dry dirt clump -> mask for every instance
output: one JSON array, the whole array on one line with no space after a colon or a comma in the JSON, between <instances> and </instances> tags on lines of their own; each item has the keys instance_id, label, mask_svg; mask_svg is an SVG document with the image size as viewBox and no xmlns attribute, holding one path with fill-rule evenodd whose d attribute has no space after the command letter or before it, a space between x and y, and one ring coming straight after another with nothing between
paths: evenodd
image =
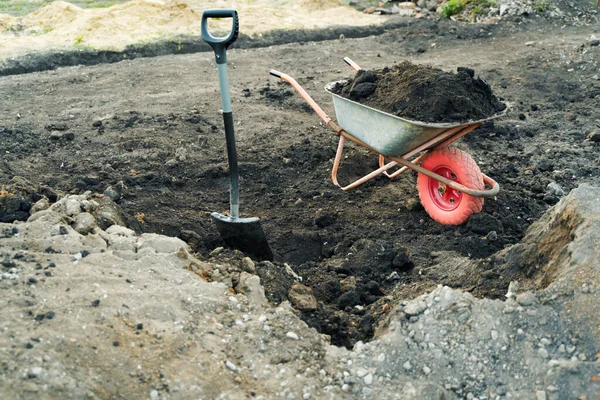
<instances>
[{"instance_id":1,"label":"dry dirt clump","mask_svg":"<svg viewBox=\"0 0 600 400\"><path fill-rule=\"evenodd\" d=\"M459 67L456 74L443 71L429 66L417 65L405 61L396 66L373 71L359 70L353 79L333 87L335 92L347 98L398 116L413 120L427 122L461 122L484 119L504 110L506 106L493 94L489 85L479 77L475 78L475 71L469 68Z\"/></svg>"}]
</instances>

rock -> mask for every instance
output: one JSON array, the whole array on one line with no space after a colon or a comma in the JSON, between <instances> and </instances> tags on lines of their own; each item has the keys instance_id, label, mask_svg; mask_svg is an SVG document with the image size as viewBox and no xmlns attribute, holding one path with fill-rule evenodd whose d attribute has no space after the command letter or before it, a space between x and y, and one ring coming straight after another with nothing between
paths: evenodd
<instances>
[{"instance_id":1,"label":"rock","mask_svg":"<svg viewBox=\"0 0 600 400\"><path fill-rule=\"evenodd\" d=\"M175 159L170 159L165 163L165 167L169 168L173 168L179 165L178 161Z\"/></svg>"},{"instance_id":2,"label":"rock","mask_svg":"<svg viewBox=\"0 0 600 400\"><path fill-rule=\"evenodd\" d=\"M536 303L537 299L534 293L528 291L517 295L516 298L517 303L518 303L523 306L530 306Z\"/></svg>"},{"instance_id":3,"label":"rock","mask_svg":"<svg viewBox=\"0 0 600 400\"><path fill-rule=\"evenodd\" d=\"M186 149L182 147L181 148L177 148L175 152L175 159L179 161L185 161L187 158L187 149Z\"/></svg>"},{"instance_id":4,"label":"rock","mask_svg":"<svg viewBox=\"0 0 600 400\"><path fill-rule=\"evenodd\" d=\"M299 310L304 311L313 311L317 309L318 305L317 300L313 294L312 289L304 285L297 283L293 284L288 293L288 297L293 306Z\"/></svg>"},{"instance_id":5,"label":"rock","mask_svg":"<svg viewBox=\"0 0 600 400\"><path fill-rule=\"evenodd\" d=\"M238 367L233 363L231 361L227 360L225 364L228 369L234 372L238 371Z\"/></svg>"},{"instance_id":6,"label":"rock","mask_svg":"<svg viewBox=\"0 0 600 400\"><path fill-rule=\"evenodd\" d=\"M93 213L97 221L99 227L104 230L108 229L112 225L128 226L126 218L120 209L113 201L106 197L96 199L99 203L97 209Z\"/></svg>"},{"instance_id":7,"label":"rock","mask_svg":"<svg viewBox=\"0 0 600 400\"><path fill-rule=\"evenodd\" d=\"M34 204L33 205L30 210L30 214L32 215L40 211L48 209L50 206L49 200L45 197L43 197L43 198L39 200Z\"/></svg>"},{"instance_id":8,"label":"rock","mask_svg":"<svg viewBox=\"0 0 600 400\"><path fill-rule=\"evenodd\" d=\"M346 292L356 290L356 278L353 276L349 276L339 281L341 282L340 283L340 289L342 292Z\"/></svg>"},{"instance_id":9,"label":"rock","mask_svg":"<svg viewBox=\"0 0 600 400\"><path fill-rule=\"evenodd\" d=\"M543 358L545 359L548 358L549 355L547 350L544 348L542 347L538 349L538 355Z\"/></svg>"},{"instance_id":10,"label":"rock","mask_svg":"<svg viewBox=\"0 0 600 400\"><path fill-rule=\"evenodd\" d=\"M268 302L265 296L264 288L261 284L260 278L256 275L252 275L244 271L240 275L238 284L235 287L236 292L244 294L250 301L252 303L256 305L266 305Z\"/></svg>"},{"instance_id":11,"label":"rock","mask_svg":"<svg viewBox=\"0 0 600 400\"><path fill-rule=\"evenodd\" d=\"M81 212L81 208L80 203L79 201L73 198L67 198L65 202L64 203L65 211L67 216L74 216L80 213Z\"/></svg>"},{"instance_id":12,"label":"rock","mask_svg":"<svg viewBox=\"0 0 600 400\"><path fill-rule=\"evenodd\" d=\"M69 129L69 126L65 123L57 122L59 123L52 123L45 126L45 129L49 131L65 131Z\"/></svg>"},{"instance_id":13,"label":"rock","mask_svg":"<svg viewBox=\"0 0 600 400\"><path fill-rule=\"evenodd\" d=\"M559 185L555 182L551 182L547 185L546 189L546 193L561 197L565 194L565 193L561 186Z\"/></svg>"},{"instance_id":14,"label":"rock","mask_svg":"<svg viewBox=\"0 0 600 400\"><path fill-rule=\"evenodd\" d=\"M286 333L286 337L296 341L299 340L299 339L298 335L294 332L290 332L292 331Z\"/></svg>"},{"instance_id":15,"label":"rock","mask_svg":"<svg viewBox=\"0 0 600 400\"><path fill-rule=\"evenodd\" d=\"M538 390L537 392L536 390L536 400L545 400L547 399L546 392L542 390Z\"/></svg>"},{"instance_id":16,"label":"rock","mask_svg":"<svg viewBox=\"0 0 600 400\"><path fill-rule=\"evenodd\" d=\"M135 232L132 230L123 226L119 225L112 225L106 229L106 233L113 235L127 237L131 237L135 236Z\"/></svg>"},{"instance_id":17,"label":"rock","mask_svg":"<svg viewBox=\"0 0 600 400\"><path fill-rule=\"evenodd\" d=\"M90 213L85 212L83 213L77 214L73 220L72 226L74 230L83 235L87 235L88 233L92 232L97 225L96 220Z\"/></svg>"},{"instance_id":18,"label":"rock","mask_svg":"<svg viewBox=\"0 0 600 400\"><path fill-rule=\"evenodd\" d=\"M123 193L126 188L125 183L124 185L123 181L119 181L118 183L114 185L115 186L110 185L106 188L103 194L105 196L114 202L117 203L121 200Z\"/></svg>"},{"instance_id":19,"label":"rock","mask_svg":"<svg viewBox=\"0 0 600 400\"><path fill-rule=\"evenodd\" d=\"M365 376L364 376L363 380L366 385L371 385L373 382L373 375L369 373Z\"/></svg>"},{"instance_id":20,"label":"rock","mask_svg":"<svg viewBox=\"0 0 600 400\"><path fill-rule=\"evenodd\" d=\"M250 258L248 257L244 257L241 262L241 268L245 271L251 274L256 274L256 269L254 261Z\"/></svg>"},{"instance_id":21,"label":"rock","mask_svg":"<svg viewBox=\"0 0 600 400\"><path fill-rule=\"evenodd\" d=\"M419 298L409 302L404 308L404 313L408 316L416 316L422 313L427 309L427 305L425 301L423 299Z\"/></svg>"},{"instance_id":22,"label":"rock","mask_svg":"<svg viewBox=\"0 0 600 400\"><path fill-rule=\"evenodd\" d=\"M587 139L594 142L600 142L600 130L593 130L587 137Z\"/></svg>"},{"instance_id":23,"label":"rock","mask_svg":"<svg viewBox=\"0 0 600 400\"><path fill-rule=\"evenodd\" d=\"M138 237L137 246L139 251L145 248L151 248L158 253L173 253L177 252L181 250L188 250L188 246L185 242L178 238L165 236L151 233L145 233Z\"/></svg>"}]
</instances>

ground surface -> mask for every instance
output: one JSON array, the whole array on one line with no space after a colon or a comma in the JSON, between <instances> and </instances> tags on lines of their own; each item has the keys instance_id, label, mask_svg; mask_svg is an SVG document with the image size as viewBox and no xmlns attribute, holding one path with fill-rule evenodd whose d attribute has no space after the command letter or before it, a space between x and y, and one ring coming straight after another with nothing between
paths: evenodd
<instances>
[{"instance_id":1,"label":"ground surface","mask_svg":"<svg viewBox=\"0 0 600 400\"><path fill-rule=\"evenodd\" d=\"M320 302L317 310L303 311L302 318L331 337L334 344L350 346L358 340L368 339L391 294L410 299L439 284L461 288L478 296L503 297L511 280L524 279L524 287L533 286L516 266L499 266L491 272L482 267L466 277L459 271L439 268L439 258L462 256L483 260L522 238L527 227L569 190L583 182L600 183L599 143L585 139L598 130L599 81L591 78L597 72L600 47L588 44L594 26L555 26L552 22L480 26L406 19L399 28L364 39L309 42L229 52L229 71L241 172L241 208L243 215L260 217L278 261L289 263ZM216 68L212 53L135 60L0 78L0 130L3 160L0 179L5 183L15 174L65 192L98 191L122 181L126 187L121 204L135 230L179 236L204 256L222 243L207 213L228 211L228 182ZM473 67L494 89L495 93L514 106L502 120L484 125L457 144L472 155L484 173L496 178L502 187L498 198L486 201L482 212L460 227L443 226L431 220L418 203L414 174L405 174L393 182L381 177L351 192L341 192L328 180L338 140L291 89L266 73L271 67L294 76L330 115L335 114L323 85L353 74L341 60L347 55L366 68L377 68L407 59L453 71L459 66ZM360 176L376 166L376 156L350 145L340 173L343 183ZM269 299L277 303L285 298L292 282L261 272Z\"/></svg>"},{"instance_id":2,"label":"ground surface","mask_svg":"<svg viewBox=\"0 0 600 400\"><path fill-rule=\"evenodd\" d=\"M323 29L335 25L362 26L381 23L386 20L386 16L364 14L336 0L251 0L247 1L203 0L135 0L126 2L118 1L113 5L109 2L100 3L92 0L83 8L76 2L55 1L49 2L2 2L0 7L0 59L15 57L34 52L61 51L88 51L92 49L122 50L128 45L175 39L179 53L186 44L180 37L200 34L200 23L202 12L210 8L236 8L240 18L240 29L243 34L258 37L267 32L274 31L284 32L295 29ZM231 29L230 19L209 21L212 30L224 32ZM32 13L18 16L1 13L6 10L10 13L12 4L27 8ZM42 7L33 11L35 7Z\"/></svg>"}]
</instances>

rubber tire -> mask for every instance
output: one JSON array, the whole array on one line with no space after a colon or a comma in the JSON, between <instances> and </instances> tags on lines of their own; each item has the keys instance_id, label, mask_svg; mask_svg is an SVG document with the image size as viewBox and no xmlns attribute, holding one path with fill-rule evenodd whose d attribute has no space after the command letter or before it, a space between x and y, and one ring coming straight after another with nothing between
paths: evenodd
<instances>
[{"instance_id":1,"label":"rubber tire","mask_svg":"<svg viewBox=\"0 0 600 400\"><path fill-rule=\"evenodd\" d=\"M485 186L482 173L477 165L470 155L454 147L444 147L444 148L430 152L421 164L422 167L430 170L434 170L440 166L445 166L453 170L457 177L456 182L473 189L483 190ZM418 174L417 185L420 199L424 208L431 218L442 224L449 225L459 225L467 221L472 215L481 211L484 203L484 199L480 197L474 197L463 193L462 198L458 207L450 211L443 210L434 202L429 191L429 186L431 178L420 173Z\"/></svg>"}]
</instances>

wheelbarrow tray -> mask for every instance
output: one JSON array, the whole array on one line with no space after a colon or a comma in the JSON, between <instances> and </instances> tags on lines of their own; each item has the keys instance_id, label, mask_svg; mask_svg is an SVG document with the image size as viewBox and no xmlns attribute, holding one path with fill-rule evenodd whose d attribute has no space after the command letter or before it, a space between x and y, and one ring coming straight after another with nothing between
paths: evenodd
<instances>
[{"instance_id":1,"label":"wheelbarrow tray","mask_svg":"<svg viewBox=\"0 0 600 400\"><path fill-rule=\"evenodd\" d=\"M480 123L500 116L506 113L508 107L503 111L485 119L455 123L429 123L405 119L345 98L333 92L333 88L337 85L343 84L347 81L336 81L326 85L324 89L333 96L334 107L338 123L348 133L384 156L400 157L439 135L448 129L463 126Z\"/></svg>"}]
</instances>

